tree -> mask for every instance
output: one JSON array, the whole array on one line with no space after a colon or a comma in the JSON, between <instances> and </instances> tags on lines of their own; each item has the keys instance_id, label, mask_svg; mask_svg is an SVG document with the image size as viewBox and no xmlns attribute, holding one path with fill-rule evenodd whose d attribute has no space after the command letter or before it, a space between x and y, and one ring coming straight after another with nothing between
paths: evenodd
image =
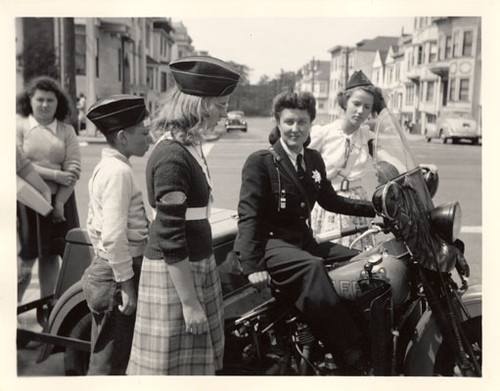
<instances>
[{"instance_id":1,"label":"tree","mask_svg":"<svg viewBox=\"0 0 500 391\"><path fill-rule=\"evenodd\" d=\"M239 85L249 85L249 78L248 76L251 70L247 65L240 64L232 61L227 61L227 62L240 76Z\"/></svg>"},{"instance_id":2,"label":"tree","mask_svg":"<svg viewBox=\"0 0 500 391\"><path fill-rule=\"evenodd\" d=\"M268 75L262 75L259 80L258 85L264 85L268 84L270 79Z\"/></svg>"},{"instance_id":3,"label":"tree","mask_svg":"<svg viewBox=\"0 0 500 391\"><path fill-rule=\"evenodd\" d=\"M23 72L24 81L28 81L35 77L42 75L50 76L56 79L60 78L60 71L56 62L56 56L54 44L54 25L53 18L23 18L23 32L24 36L23 63L24 67Z\"/></svg>"},{"instance_id":4,"label":"tree","mask_svg":"<svg viewBox=\"0 0 500 391\"><path fill-rule=\"evenodd\" d=\"M240 75L240 79L237 87L231 95L230 102L229 101L230 109L228 110L242 110L248 113L248 108L252 105L248 103L249 99L249 86L250 86L248 77L250 70L248 66L231 61L227 61L230 66Z\"/></svg>"}]
</instances>

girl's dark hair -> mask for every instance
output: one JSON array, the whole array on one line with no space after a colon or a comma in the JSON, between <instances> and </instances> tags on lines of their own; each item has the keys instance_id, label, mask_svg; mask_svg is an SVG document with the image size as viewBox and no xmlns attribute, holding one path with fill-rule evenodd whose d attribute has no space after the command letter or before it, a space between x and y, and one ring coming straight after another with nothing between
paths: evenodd
<instances>
[{"instance_id":1,"label":"girl's dark hair","mask_svg":"<svg viewBox=\"0 0 500 391\"><path fill-rule=\"evenodd\" d=\"M289 91L278 94L273 100L272 111L272 116L279 122L281 114L284 109L296 109L305 110L308 112L311 122L316 118L316 101L313 94L309 92L287 92ZM279 129L276 125L271 131L268 138L270 144L274 144L280 137L280 133ZM304 144L305 147L311 142L309 137Z\"/></svg>"},{"instance_id":2,"label":"girl's dark hair","mask_svg":"<svg viewBox=\"0 0 500 391\"><path fill-rule=\"evenodd\" d=\"M33 112L30 101L31 97L35 94L36 90L47 91L53 92L57 99L57 108L54 117L61 121L65 120L71 116L72 108L71 100L58 82L54 79L48 76L40 76L30 81L25 90L21 93L17 95L16 102L16 113L22 116L26 117Z\"/></svg>"},{"instance_id":3,"label":"girl's dark hair","mask_svg":"<svg viewBox=\"0 0 500 391\"><path fill-rule=\"evenodd\" d=\"M386 103L383 97L382 92L380 88L373 85L367 86L361 86L346 90L338 92L337 97L337 101L340 107L344 110L346 110L348 100L356 90L361 90L366 92L370 94L374 97L374 101L372 109L372 114L379 114L382 109L386 107Z\"/></svg>"}]
</instances>

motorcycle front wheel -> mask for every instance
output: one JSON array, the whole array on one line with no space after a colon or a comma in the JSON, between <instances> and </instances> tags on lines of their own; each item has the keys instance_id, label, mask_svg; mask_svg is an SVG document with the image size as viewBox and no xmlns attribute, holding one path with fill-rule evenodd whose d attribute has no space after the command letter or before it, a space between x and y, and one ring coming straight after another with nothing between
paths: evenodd
<instances>
[{"instance_id":1,"label":"motorcycle front wheel","mask_svg":"<svg viewBox=\"0 0 500 391\"><path fill-rule=\"evenodd\" d=\"M440 347L437 353L434 368L434 374L437 376L463 376L459 367L454 357L453 349L449 344L443 343ZM472 348L475 357L481 368L482 366L482 317L480 316L468 320L462 323L462 328ZM480 374L476 374L475 376L480 376Z\"/></svg>"}]
</instances>

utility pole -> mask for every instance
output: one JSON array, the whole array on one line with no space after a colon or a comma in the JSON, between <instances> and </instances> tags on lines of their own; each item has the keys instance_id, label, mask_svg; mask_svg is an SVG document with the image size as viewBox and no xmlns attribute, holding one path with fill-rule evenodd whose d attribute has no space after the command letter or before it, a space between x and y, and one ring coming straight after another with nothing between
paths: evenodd
<instances>
[{"instance_id":1,"label":"utility pole","mask_svg":"<svg viewBox=\"0 0 500 391\"><path fill-rule=\"evenodd\" d=\"M75 33L74 18L62 18L62 37L61 76L61 83L68 94L72 102L76 105L76 89L75 66ZM73 127L78 130L78 115L76 110L73 110L71 120Z\"/></svg>"},{"instance_id":2,"label":"utility pole","mask_svg":"<svg viewBox=\"0 0 500 391\"><path fill-rule=\"evenodd\" d=\"M344 89L345 87L346 89L349 78L349 49L346 45L345 50L345 80Z\"/></svg>"},{"instance_id":3,"label":"utility pole","mask_svg":"<svg viewBox=\"0 0 500 391\"><path fill-rule=\"evenodd\" d=\"M315 58L313 55L312 62L312 71L311 69L312 75L312 82L311 91L314 96L314 92L315 76Z\"/></svg>"},{"instance_id":4,"label":"utility pole","mask_svg":"<svg viewBox=\"0 0 500 391\"><path fill-rule=\"evenodd\" d=\"M85 77L86 85L85 92L87 105L93 104L96 100L95 84L96 72L96 55L97 53L94 20L94 18L86 18L86 29L85 34L86 38L86 72ZM96 129L94 124L86 118L86 128L88 136L96 136Z\"/></svg>"}]
</instances>

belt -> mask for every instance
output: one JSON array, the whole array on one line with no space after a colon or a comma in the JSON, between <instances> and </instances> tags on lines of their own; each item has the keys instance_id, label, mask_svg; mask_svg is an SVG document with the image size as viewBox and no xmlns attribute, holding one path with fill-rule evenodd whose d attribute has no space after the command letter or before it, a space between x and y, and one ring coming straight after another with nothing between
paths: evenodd
<instances>
[{"instance_id":1,"label":"belt","mask_svg":"<svg viewBox=\"0 0 500 391\"><path fill-rule=\"evenodd\" d=\"M203 207L190 207L186 209L186 213L185 218L186 221L199 220L208 219L210 216L210 208L207 206ZM153 214L153 218L156 218L156 209L152 209Z\"/></svg>"}]
</instances>

